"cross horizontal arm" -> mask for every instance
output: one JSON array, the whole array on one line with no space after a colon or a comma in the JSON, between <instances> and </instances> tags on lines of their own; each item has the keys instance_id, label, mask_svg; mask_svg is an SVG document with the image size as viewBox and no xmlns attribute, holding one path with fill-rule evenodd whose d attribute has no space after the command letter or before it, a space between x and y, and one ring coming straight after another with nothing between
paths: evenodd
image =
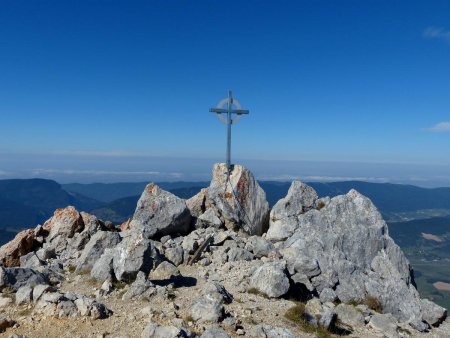
<instances>
[{"instance_id":1,"label":"cross horizontal arm","mask_svg":"<svg viewBox=\"0 0 450 338\"><path fill-rule=\"evenodd\" d=\"M228 113L228 110L226 109L214 108L210 108L209 110L210 112L219 113ZM231 113L234 113L240 115L245 114L249 114L249 111L247 110L232 110Z\"/></svg>"}]
</instances>

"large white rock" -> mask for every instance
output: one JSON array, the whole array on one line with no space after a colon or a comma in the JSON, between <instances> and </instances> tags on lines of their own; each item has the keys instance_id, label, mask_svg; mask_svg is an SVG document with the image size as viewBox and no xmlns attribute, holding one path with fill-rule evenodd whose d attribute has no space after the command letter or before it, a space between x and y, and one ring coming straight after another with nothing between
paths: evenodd
<instances>
[{"instance_id":1,"label":"large white rock","mask_svg":"<svg viewBox=\"0 0 450 338\"><path fill-rule=\"evenodd\" d=\"M281 199L275 204L270 213L270 225L267 234L267 239L275 241L279 241L284 240L291 236L295 231L299 216L305 212L311 210L315 205L318 198L317 194L313 188L299 181L293 181L289 189L286 197Z\"/></svg>"},{"instance_id":2,"label":"large white rock","mask_svg":"<svg viewBox=\"0 0 450 338\"><path fill-rule=\"evenodd\" d=\"M241 229L252 235L260 235L267 230L268 226L269 207L265 193L259 185L251 172L241 165L233 165L232 169L228 177L228 170L225 163L214 164L213 173L213 178L208 189L208 197L212 206L216 208L224 219L225 224L228 228Z\"/></svg>"},{"instance_id":3,"label":"large white rock","mask_svg":"<svg viewBox=\"0 0 450 338\"><path fill-rule=\"evenodd\" d=\"M284 271L286 267L286 263L283 261L277 261L273 262L269 262L264 264L257 269L256 269L250 279L250 287L255 288L260 292L272 298L280 297L286 293L289 289L289 280Z\"/></svg>"},{"instance_id":4,"label":"large white rock","mask_svg":"<svg viewBox=\"0 0 450 338\"><path fill-rule=\"evenodd\" d=\"M416 329L425 330L429 325L441 321L446 315L446 311L442 307L422 301L414 285L411 277L412 273L408 260L389 235L387 226L381 215L371 201L356 191L352 190L345 195L335 197L319 210L315 208L295 216L280 219L277 227L282 230L285 225L289 230L290 236L278 246L280 253L287 262L287 266L293 280L303 281L319 294L326 289L334 289L339 301L346 303L352 301L362 302L368 297L375 297L381 304L385 313L391 313L398 321L411 323ZM267 236L278 242L282 237Z\"/></svg>"},{"instance_id":5,"label":"large white rock","mask_svg":"<svg viewBox=\"0 0 450 338\"><path fill-rule=\"evenodd\" d=\"M141 232L145 238L152 238L156 236L160 237L165 235L180 234L186 234L190 227L191 216L184 200L168 192L163 190L155 184L153 183L147 185L138 202L130 227L132 231Z\"/></svg>"}]
</instances>

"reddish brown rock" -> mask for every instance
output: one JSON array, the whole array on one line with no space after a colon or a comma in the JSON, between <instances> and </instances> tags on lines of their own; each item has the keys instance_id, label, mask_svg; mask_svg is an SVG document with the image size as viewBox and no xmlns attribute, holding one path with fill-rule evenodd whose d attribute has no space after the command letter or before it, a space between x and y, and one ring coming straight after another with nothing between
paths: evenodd
<instances>
[{"instance_id":1,"label":"reddish brown rock","mask_svg":"<svg viewBox=\"0 0 450 338\"><path fill-rule=\"evenodd\" d=\"M19 232L14 239L0 248L0 262L3 266L8 267L13 267L20 266L20 257L34 250L35 244L35 232L33 229L29 229Z\"/></svg>"},{"instance_id":2,"label":"reddish brown rock","mask_svg":"<svg viewBox=\"0 0 450 338\"><path fill-rule=\"evenodd\" d=\"M121 231L125 231L131 229L131 225L130 227L131 222L131 218L128 219L128 220L124 222L119 226L120 230Z\"/></svg>"},{"instance_id":3,"label":"reddish brown rock","mask_svg":"<svg viewBox=\"0 0 450 338\"><path fill-rule=\"evenodd\" d=\"M48 233L47 241L52 239L60 235L67 238L72 238L76 232L81 232L84 228L84 224L83 219L80 213L72 206L67 206L69 207L57 209L54 213L53 217L46 221L43 227Z\"/></svg>"}]
</instances>

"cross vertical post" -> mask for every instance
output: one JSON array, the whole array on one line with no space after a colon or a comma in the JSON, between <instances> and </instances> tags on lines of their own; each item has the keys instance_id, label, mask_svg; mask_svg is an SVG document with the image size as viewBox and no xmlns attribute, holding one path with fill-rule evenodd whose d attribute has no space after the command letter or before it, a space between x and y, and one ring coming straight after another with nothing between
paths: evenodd
<instances>
[{"instance_id":1,"label":"cross vertical post","mask_svg":"<svg viewBox=\"0 0 450 338\"><path fill-rule=\"evenodd\" d=\"M219 119L227 125L227 138L226 161L227 168L230 172L231 168L231 128L232 124L234 124L240 119L241 115L249 114L249 110L242 110L239 101L233 98L231 89L228 92L228 97L220 101L216 108L212 108L208 111L215 113ZM223 117L222 114L227 114L226 118ZM232 114L236 114L237 116L233 118ZM233 105L237 108L238 109L233 109ZM228 106L224 109L226 104Z\"/></svg>"},{"instance_id":2,"label":"cross vertical post","mask_svg":"<svg viewBox=\"0 0 450 338\"><path fill-rule=\"evenodd\" d=\"M228 102L227 123L227 145L226 160L226 164L229 171L231 168L231 129L232 119L231 117L233 100L232 97L232 93L230 89L228 92Z\"/></svg>"}]
</instances>

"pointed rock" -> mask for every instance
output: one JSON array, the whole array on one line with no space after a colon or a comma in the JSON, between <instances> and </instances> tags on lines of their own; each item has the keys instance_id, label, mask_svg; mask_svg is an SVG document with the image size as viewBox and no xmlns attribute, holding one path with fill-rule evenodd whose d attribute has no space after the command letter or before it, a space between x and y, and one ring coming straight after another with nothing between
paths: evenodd
<instances>
[{"instance_id":1,"label":"pointed rock","mask_svg":"<svg viewBox=\"0 0 450 338\"><path fill-rule=\"evenodd\" d=\"M269 229L267 233L267 239L274 241L279 241L284 240L291 236L295 230L298 222L297 219L300 215L314 208L318 197L317 194L313 188L299 181L293 181L289 189L286 197L281 199L275 204L270 213L270 222Z\"/></svg>"},{"instance_id":2,"label":"pointed rock","mask_svg":"<svg viewBox=\"0 0 450 338\"><path fill-rule=\"evenodd\" d=\"M225 225L229 228L241 229L252 235L260 235L267 230L268 226L269 207L265 193L249 170L239 165L233 165L231 172L228 174L226 163L214 164L213 173L213 178L208 189L208 196L212 204L221 214L225 221Z\"/></svg>"}]
</instances>

